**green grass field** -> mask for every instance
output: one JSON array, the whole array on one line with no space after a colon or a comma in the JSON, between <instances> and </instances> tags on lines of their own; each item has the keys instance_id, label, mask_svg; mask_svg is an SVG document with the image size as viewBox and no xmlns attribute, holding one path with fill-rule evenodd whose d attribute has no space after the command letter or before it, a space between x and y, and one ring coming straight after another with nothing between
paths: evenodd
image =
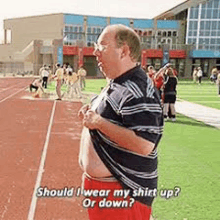
<instances>
[{"instance_id":1,"label":"green grass field","mask_svg":"<svg viewBox=\"0 0 220 220\"><path fill-rule=\"evenodd\" d=\"M160 190L172 190L176 193L175 186L180 187L179 196L174 196L169 199L165 199L158 195L153 205L153 216L155 220L220 220L220 174L220 131L210 126L178 114L176 122L166 122L164 129L164 134L158 148L159 158L158 173L159 171L158 194L160 194ZM189 81L180 80L178 87L178 98L204 105L220 109L220 97L217 96L217 90L216 86L207 81L203 82L200 86ZM106 85L106 81L102 78L97 80L87 80L85 92L100 93L102 87Z\"/></svg>"},{"instance_id":2,"label":"green grass field","mask_svg":"<svg viewBox=\"0 0 220 220\"><path fill-rule=\"evenodd\" d=\"M176 123L166 122L164 129L164 134L161 142L158 148L159 156L159 164L158 168L159 176L158 191L165 189L174 189L176 185L181 188L178 198L174 196L169 199L165 199L158 196L155 201L153 207L153 215L155 219L162 220L209 220L220 219L220 205L219 180L220 162L219 158L220 152L220 141L219 139L220 131L212 127L204 125L204 124L188 118L178 114Z\"/></svg>"},{"instance_id":3,"label":"green grass field","mask_svg":"<svg viewBox=\"0 0 220 220\"><path fill-rule=\"evenodd\" d=\"M85 90L82 91L85 93L94 93L99 94L101 92L101 88L105 86L106 84L106 80L104 79L87 79L86 82L86 86ZM54 92L55 92L55 81L53 81L49 84L48 85L48 90ZM61 87L62 92L63 91L66 91L67 87L65 84Z\"/></svg>"},{"instance_id":4,"label":"green grass field","mask_svg":"<svg viewBox=\"0 0 220 220\"><path fill-rule=\"evenodd\" d=\"M211 84L210 81L205 80L207 81L202 81L202 84L200 85L196 83L196 84L191 81L179 81L178 86L178 92L177 96L180 100L181 99L199 104L210 107L220 109L220 98L217 93L217 88L216 84Z\"/></svg>"}]
</instances>

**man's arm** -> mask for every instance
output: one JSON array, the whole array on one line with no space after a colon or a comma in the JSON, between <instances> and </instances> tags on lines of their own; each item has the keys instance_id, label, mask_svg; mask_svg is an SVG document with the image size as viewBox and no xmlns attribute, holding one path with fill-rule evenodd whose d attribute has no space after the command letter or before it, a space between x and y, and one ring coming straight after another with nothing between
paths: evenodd
<instances>
[{"instance_id":1,"label":"man's arm","mask_svg":"<svg viewBox=\"0 0 220 220\"><path fill-rule=\"evenodd\" d=\"M164 67L160 68L158 72L154 75L154 79L156 79L161 75L163 75L166 69L170 67L170 63L167 63Z\"/></svg>"},{"instance_id":2,"label":"man's arm","mask_svg":"<svg viewBox=\"0 0 220 220\"><path fill-rule=\"evenodd\" d=\"M89 109L83 115L83 125L90 129L97 129L110 138L110 140L116 143L121 147L145 156L151 153L154 148L155 144L141 137L136 135L134 131L128 129L114 124L100 116L100 115Z\"/></svg>"}]
</instances>

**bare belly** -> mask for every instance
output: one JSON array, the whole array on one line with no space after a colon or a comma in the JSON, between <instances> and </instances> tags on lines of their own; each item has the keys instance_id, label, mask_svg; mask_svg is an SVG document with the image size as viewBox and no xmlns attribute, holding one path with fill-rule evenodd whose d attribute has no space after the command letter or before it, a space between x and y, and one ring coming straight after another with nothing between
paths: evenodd
<instances>
[{"instance_id":1,"label":"bare belly","mask_svg":"<svg viewBox=\"0 0 220 220\"><path fill-rule=\"evenodd\" d=\"M112 175L103 163L97 154L95 150L91 141L91 138L88 129L84 127L81 135L80 152L79 158L79 162L84 172L85 172L88 174L92 177L99 177L97 178L103 177L107 177L112 176Z\"/></svg>"}]
</instances>

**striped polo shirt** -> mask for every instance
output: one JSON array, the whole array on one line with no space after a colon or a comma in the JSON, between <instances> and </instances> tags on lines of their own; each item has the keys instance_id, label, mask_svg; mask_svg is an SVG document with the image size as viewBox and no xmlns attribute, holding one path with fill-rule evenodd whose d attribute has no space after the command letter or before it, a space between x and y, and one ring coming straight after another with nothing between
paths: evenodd
<instances>
[{"instance_id":1,"label":"striped polo shirt","mask_svg":"<svg viewBox=\"0 0 220 220\"><path fill-rule=\"evenodd\" d=\"M162 108L158 92L153 85L151 80L139 66L136 67L128 71L110 82L98 97L92 100L92 109L94 110L103 117L113 123L134 131L139 136L155 144L155 148L149 155L145 156L139 154L125 149L112 142L110 138L106 136L98 130L90 130L91 137L95 150L103 162L113 175L121 184L124 188L130 190L130 196L139 201L150 206L153 202L154 196L147 192L157 189L157 147L162 135L163 129L163 119ZM145 192L144 195L138 192Z\"/></svg>"}]
</instances>

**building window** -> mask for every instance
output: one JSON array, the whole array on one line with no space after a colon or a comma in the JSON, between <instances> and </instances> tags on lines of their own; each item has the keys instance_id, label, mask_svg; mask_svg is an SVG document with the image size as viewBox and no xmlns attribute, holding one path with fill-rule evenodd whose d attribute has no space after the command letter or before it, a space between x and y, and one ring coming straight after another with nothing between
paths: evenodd
<instances>
[{"instance_id":1,"label":"building window","mask_svg":"<svg viewBox=\"0 0 220 220\"><path fill-rule=\"evenodd\" d=\"M207 4L207 8L212 8L213 1L208 1Z\"/></svg>"},{"instance_id":2,"label":"building window","mask_svg":"<svg viewBox=\"0 0 220 220\"><path fill-rule=\"evenodd\" d=\"M94 42L96 42L98 38L98 37L104 28L104 27L91 26L87 28L86 41L87 46L90 45L92 46Z\"/></svg>"},{"instance_id":3,"label":"building window","mask_svg":"<svg viewBox=\"0 0 220 220\"><path fill-rule=\"evenodd\" d=\"M161 36L161 31L157 31L157 35L160 36Z\"/></svg>"},{"instance_id":4,"label":"building window","mask_svg":"<svg viewBox=\"0 0 220 220\"><path fill-rule=\"evenodd\" d=\"M65 45L76 45L77 40L79 40L83 39L83 27L79 25L65 25L64 30L64 36L65 36L63 40Z\"/></svg>"},{"instance_id":5,"label":"building window","mask_svg":"<svg viewBox=\"0 0 220 220\"><path fill-rule=\"evenodd\" d=\"M91 33L91 27L88 27L87 29L87 33Z\"/></svg>"},{"instance_id":6,"label":"building window","mask_svg":"<svg viewBox=\"0 0 220 220\"><path fill-rule=\"evenodd\" d=\"M65 32L69 32L69 26L65 26Z\"/></svg>"},{"instance_id":7,"label":"building window","mask_svg":"<svg viewBox=\"0 0 220 220\"><path fill-rule=\"evenodd\" d=\"M101 28L97 28L97 33L101 33L102 29L101 31Z\"/></svg>"},{"instance_id":8,"label":"building window","mask_svg":"<svg viewBox=\"0 0 220 220\"><path fill-rule=\"evenodd\" d=\"M212 10L210 9L208 9L207 12L206 17L207 19L211 19L212 14Z\"/></svg>"},{"instance_id":9,"label":"building window","mask_svg":"<svg viewBox=\"0 0 220 220\"><path fill-rule=\"evenodd\" d=\"M213 17L212 15L213 19L217 19L218 17L218 15L219 9L214 9L213 12Z\"/></svg>"}]
</instances>

